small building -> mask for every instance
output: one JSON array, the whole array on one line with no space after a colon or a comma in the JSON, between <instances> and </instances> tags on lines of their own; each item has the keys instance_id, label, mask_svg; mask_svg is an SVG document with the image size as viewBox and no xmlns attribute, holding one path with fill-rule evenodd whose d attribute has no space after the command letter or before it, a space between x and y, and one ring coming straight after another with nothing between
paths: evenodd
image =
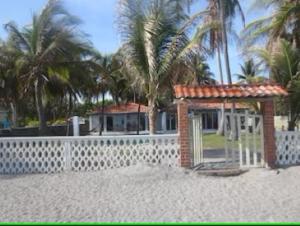
<instances>
[{"instance_id":1,"label":"small building","mask_svg":"<svg viewBox=\"0 0 300 226\"><path fill-rule=\"evenodd\" d=\"M136 103L125 103L127 104L111 105L104 107L104 112L103 135L109 135L136 134L138 123L138 109L139 105ZM203 131L207 133L212 133L217 131L221 118L221 112L222 104L218 103L203 103L195 105L191 112L193 114L202 113L202 119ZM156 125L157 133L166 134L177 133L177 116L176 105L172 104L167 108L161 109L158 112L156 120ZM89 114L89 129L92 135L96 135L99 134L101 115L101 107ZM148 115L148 107L144 105L140 105L140 134L149 134ZM225 110L230 110L232 105L226 102L225 106ZM237 110L247 108L240 104L236 105Z\"/></svg>"},{"instance_id":2,"label":"small building","mask_svg":"<svg viewBox=\"0 0 300 226\"><path fill-rule=\"evenodd\" d=\"M106 106L104 109L103 135L132 134L136 134L138 126L138 112L139 104L129 102L125 104L113 105ZM176 133L176 121L175 112L159 112L157 116L157 133ZM98 134L100 129L100 122L102 117L101 110L103 109L99 108L89 114L89 128L92 134ZM144 105L140 105L140 121L139 128L140 134L149 134L148 117L148 107Z\"/></svg>"}]
</instances>

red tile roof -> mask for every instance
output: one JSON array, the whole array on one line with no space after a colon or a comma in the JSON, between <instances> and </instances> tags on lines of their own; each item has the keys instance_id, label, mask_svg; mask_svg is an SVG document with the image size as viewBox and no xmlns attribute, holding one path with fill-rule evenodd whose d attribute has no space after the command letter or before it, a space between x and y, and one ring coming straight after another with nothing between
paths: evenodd
<instances>
[{"instance_id":1,"label":"red tile roof","mask_svg":"<svg viewBox=\"0 0 300 226\"><path fill-rule=\"evenodd\" d=\"M112 105L106 106L104 109L104 113L137 113L138 111L138 106L140 106L136 103L125 103L127 104ZM144 105L141 105L140 108L140 112L144 113L147 112L148 112L148 107ZM101 112L101 108L99 108L92 112L95 113L99 113Z\"/></svg>"},{"instance_id":2,"label":"red tile roof","mask_svg":"<svg viewBox=\"0 0 300 226\"><path fill-rule=\"evenodd\" d=\"M231 85L199 86L191 86L177 85L174 87L175 91L175 96L177 99L182 98L198 98L200 99L211 98L257 98L264 97L283 96L289 95L285 89L278 85L263 84L261 85Z\"/></svg>"}]
</instances>

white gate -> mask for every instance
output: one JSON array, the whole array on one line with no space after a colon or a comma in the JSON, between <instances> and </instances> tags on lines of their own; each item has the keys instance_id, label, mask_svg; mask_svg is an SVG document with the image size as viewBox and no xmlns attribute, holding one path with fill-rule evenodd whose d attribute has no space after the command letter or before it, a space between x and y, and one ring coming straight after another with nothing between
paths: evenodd
<instances>
[{"instance_id":1,"label":"white gate","mask_svg":"<svg viewBox=\"0 0 300 226\"><path fill-rule=\"evenodd\" d=\"M189 121L190 135L190 143L191 157L192 167L196 166L203 162L203 139L202 120L202 114L191 117Z\"/></svg>"},{"instance_id":2,"label":"white gate","mask_svg":"<svg viewBox=\"0 0 300 226\"><path fill-rule=\"evenodd\" d=\"M219 159L213 159L213 157L209 157L209 162L206 156L211 156L210 154L211 150L204 150L205 145L203 141L202 114L192 116L189 121L190 135L190 146L192 167L205 167L203 168L211 167L215 168L222 167L259 167L264 165L263 152L264 154L263 126L262 115L250 114L246 111L245 113L225 113L224 128L224 138L223 136L224 148L221 150L216 150L223 156L218 156Z\"/></svg>"},{"instance_id":3,"label":"white gate","mask_svg":"<svg viewBox=\"0 0 300 226\"><path fill-rule=\"evenodd\" d=\"M225 122L224 126L225 134L225 154L226 162L230 164L239 164L240 167L259 167L264 165L264 151L263 128L263 120L262 115L250 114L246 111L245 113L225 113Z\"/></svg>"}]
</instances>

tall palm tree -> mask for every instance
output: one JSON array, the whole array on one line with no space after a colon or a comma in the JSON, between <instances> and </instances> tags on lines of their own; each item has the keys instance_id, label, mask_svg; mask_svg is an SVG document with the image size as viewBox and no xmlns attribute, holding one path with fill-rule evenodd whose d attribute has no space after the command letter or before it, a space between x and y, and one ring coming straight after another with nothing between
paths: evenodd
<instances>
[{"instance_id":1,"label":"tall palm tree","mask_svg":"<svg viewBox=\"0 0 300 226\"><path fill-rule=\"evenodd\" d=\"M12 21L4 26L11 36L14 43L14 47L22 54L17 63L19 68L24 72L21 76L29 90L33 85L37 112L40 123L39 128L40 134L45 134L47 127L43 101L45 85L51 77L55 76L60 79L65 81L69 81L69 73L68 66L81 61L81 55L85 53L89 48L89 44L83 40L83 34L78 31L77 27L80 21L75 17L69 14L63 7L61 1L53 0L49 0L47 4L40 14L34 14L32 18L32 23L20 30Z\"/></svg>"},{"instance_id":2,"label":"tall palm tree","mask_svg":"<svg viewBox=\"0 0 300 226\"><path fill-rule=\"evenodd\" d=\"M199 25L196 35L200 36L201 44L202 45L206 46L207 52L213 56L217 53L217 59L221 82L222 86L224 83L223 72L221 54L222 50L224 54L226 73L227 71L227 80L230 85L232 82L228 52L228 48L227 33L234 33L232 24L235 17L238 12L241 18L243 23L245 23L245 18L241 7L238 0L208 0L208 4L207 9L208 13L203 22L200 27ZM223 104L221 110L221 122L218 129L217 134L224 134L224 122L225 104Z\"/></svg>"},{"instance_id":3,"label":"tall palm tree","mask_svg":"<svg viewBox=\"0 0 300 226\"><path fill-rule=\"evenodd\" d=\"M234 17L235 19L236 13L239 13L241 17L243 24L245 24L245 19L241 5L240 5L238 0L218 0L219 9L220 13L219 13L221 24L221 29L222 39L224 51L225 66L227 74L227 80L229 84L232 84L232 78L231 74L229 58L228 49L227 30L231 27Z\"/></svg>"},{"instance_id":4,"label":"tall palm tree","mask_svg":"<svg viewBox=\"0 0 300 226\"><path fill-rule=\"evenodd\" d=\"M174 9L174 1L154 0L143 0L139 1L123 0L119 2L119 30L124 43L123 50L127 66L133 68L138 72L137 75L143 77L149 109L149 125L150 133L154 134L156 130L155 125L157 108L157 104L163 85L166 81L170 81L169 77L172 67L179 59L188 58L193 53L192 50L195 46L195 43L191 43L186 33L186 29L191 22L184 24L181 19L178 21L178 15Z\"/></svg>"}]
</instances>

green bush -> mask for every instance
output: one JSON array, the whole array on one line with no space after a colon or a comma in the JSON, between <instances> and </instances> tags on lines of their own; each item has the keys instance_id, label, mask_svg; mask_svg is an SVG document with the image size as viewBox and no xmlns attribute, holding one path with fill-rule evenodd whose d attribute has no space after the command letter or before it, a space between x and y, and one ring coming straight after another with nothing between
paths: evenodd
<instances>
[{"instance_id":1,"label":"green bush","mask_svg":"<svg viewBox=\"0 0 300 226\"><path fill-rule=\"evenodd\" d=\"M39 125L39 121L34 119L30 119L32 120L25 120L25 127L38 127Z\"/></svg>"},{"instance_id":2,"label":"green bush","mask_svg":"<svg viewBox=\"0 0 300 226\"><path fill-rule=\"evenodd\" d=\"M49 123L54 126L57 125L65 125L66 124L66 120L64 119L58 119Z\"/></svg>"}]
</instances>

